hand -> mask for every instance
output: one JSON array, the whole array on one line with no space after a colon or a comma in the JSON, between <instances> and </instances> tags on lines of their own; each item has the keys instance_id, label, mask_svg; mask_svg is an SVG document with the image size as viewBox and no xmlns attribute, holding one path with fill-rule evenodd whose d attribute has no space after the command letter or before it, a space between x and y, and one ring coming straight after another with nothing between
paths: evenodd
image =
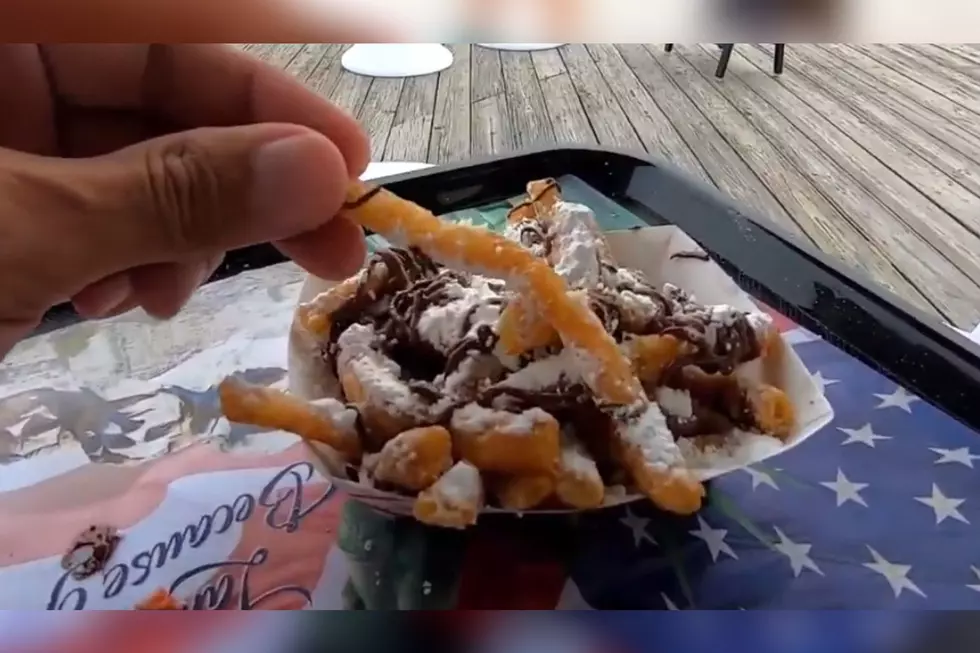
<instances>
[{"instance_id":1,"label":"hand","mask_svg":"<svg viewBox=\"0 0 980 653\"><path fill-rule=\"evenodd\" d=\"M85 317L107 317L139 306L160 319L172 316L214 270L227 250L268 241L312 273L329 279L349 275L362 263L365 253L361 229L344 219L332 219L341 205L347 181L363 173L370 156L367 138L352 118L287 75L229 47L213 45L1 45L0 54L0 172L0 357L36 326L47 308L69 299Z\"/></svg>"}]
</instances>

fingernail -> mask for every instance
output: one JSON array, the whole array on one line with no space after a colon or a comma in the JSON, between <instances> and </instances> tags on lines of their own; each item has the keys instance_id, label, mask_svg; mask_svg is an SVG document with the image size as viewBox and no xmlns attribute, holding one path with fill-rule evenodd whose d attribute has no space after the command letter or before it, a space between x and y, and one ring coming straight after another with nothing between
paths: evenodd
<instances>
[{"instance_id":1,"label":"fingernail","mask_svg":"<svg viewBox=\"0 0 980 653\"><path fill-rule=\"evenodd\" d=\"M252 216L258 223L260 230L272 230L262 235L271 240L290 236L315 227L324 217L318 204L321 196L317 188L316 168L323 159L324 139L315 135L305 134L285 138L262 145L254 155L253 168L254 173L251 202Z\"/></svg>"}]
</instances>

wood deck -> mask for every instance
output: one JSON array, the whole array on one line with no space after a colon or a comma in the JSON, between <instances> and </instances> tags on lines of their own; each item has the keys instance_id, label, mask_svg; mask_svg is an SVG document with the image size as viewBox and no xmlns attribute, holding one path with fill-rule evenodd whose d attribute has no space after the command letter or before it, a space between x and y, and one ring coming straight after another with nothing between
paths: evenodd
<instances>
[{"instance_id":1,"label":"wood deck","mask_svg":"<svg viewBox=\"0 0 980 653\"><path fill-rule=\"evenodd\" d=\"M252 53L283 68L358 117L371 135L375 160L415 160L443 163L552 143L592 143L647 151L666 159L865 273L907 300L964 328L980 322L980 45L789 45L784 75L771 76L771 45L738 45L724 80L715 79L716 46L678 45L668 55L659 44L571 44L546 52L504 52L465 45L451 46L457 59L441 74L408 79L379 79L357 76L340 69L340 56L347 46L336 44L252 44L245 47Z\"/></svg>"}]
</instances>

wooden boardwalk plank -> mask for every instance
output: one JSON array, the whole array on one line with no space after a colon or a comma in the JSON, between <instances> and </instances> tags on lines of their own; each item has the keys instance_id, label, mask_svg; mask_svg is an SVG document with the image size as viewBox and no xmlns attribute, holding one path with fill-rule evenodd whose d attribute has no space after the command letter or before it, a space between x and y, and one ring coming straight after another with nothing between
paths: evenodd
<instances>
[{"instance_id":1,"label":"wooden boardwalk plank","mask_svg":"<svg viewBox=\"0 0 980 653\"><path fill-rule=\"evenodd\" d=\"M703 61L699 58L685 59L683 50L677 48L678 55L664 61L665 67L674 79L683 86L691 100L699 106L706 117L730 144L740 153L747 164L773 193L792 218L796 226L823 250L835 253L852 265L860 266L864 244L839 211L765 138L760 138L757 130L719 91L701 72Z\"/></svg>"},{"instance_id":2,"label":"wooden boardwalk plank","mask_svg":"<svg viewBox=\"0 0 980 653\"><path fill-rule=\"evenodd\" d=\"M964 129L960 126L939 116L928 106L908 97L882 81L880 77L854 64L854 62L835 53L827 46L794 45L794 52L799 51L805 54L854 88L859 95L874 96L878 101L928 133L939 142L959 152L980 166L980 137ZM929 91L925 91L931 96L936 95Z\"/></svg>"},{"instance_id":3,"label":"wooden boardwalk plank","mask_svg":"<svg viewBox=\"0 0 980 653\"><path fill-rule=\"evenodd\" d=\"M361 108L373 81L372 77L364 76L345 71L342 71L331 91L324 94L328 99L352 115L356 116L360 114Z\"/></svg>"},{"instance_id":4,"label":"wooden boardwalk plank","mask_svg":"<svg viewBox=\"0 0 980 653\"><path fill-rule=\"evenodd\" d=\"M767 218L794 231L800 232L784 209L737 153L705 117L698 108L674 82L656 58L671 55L649 50L639 44L619 45L619 50L645 88L696 156L716 186L761 217Z\"/></svg>"},{"instance_id":5,"label":"wooden boardwalk plank","mask_svg":"<svg viewBox=\"0 0 980 653\"><path fill-rule=\"evenodd\" d=\"M383 159L405 82L405 78L373 78L357 118L368 135L371 143L371 150L372 160L379 161Z\"/></svg>"},{"instance_id":6,"label":"wooden boardwalk plank","mask_svg":"<svg viewBox=\"0 0 980 653\"><path fill-rule=\"evenodd\" d=\"M573 85L582 103L583 108L589 119L599 144L624 148L642 149L642 144L634 129L583 45L571 44L561 47L561 56Z\"/></svg>"},{"instance_id":7,"label":"wooden boardwalk plank","mask_svg":"<svg viewBox=\"0 0 980 653\"><path fill-rule=\"evenodd\" d=\"M901 72L879 61L881 51L873 49L864 50L841 44L821 44L821 47L835 54L883 82L892 93L897 92L916 101L938 116L949 120L974 134L978 134L977 130L970 127L969 123L974 122L977 118L971 111ZM873 57L871 53L879 55Z\"/></svg>"},{"instance_id":8,"label":"wooden boardwalk plank","mask_svg":"<svg viewBox=\"0 0 980 653\"><path fill-rule=\"evenodd\" d=\"M346 74L341 65L342 54L350 47L342 44L340 49L331 57L325 57L320 61L311 73L307 81L307 85L319 94L330 99L342 76Z\"/></svg>"},{"instance_id":9,"label":"wooden boardwalk plank","mask_svg":"<svg viewBox=\"0 0 980 653\"><path fill-rule=\"evenodd\" d=\"M531 54L537 76L540 80L544 80L550 77L566 73L565 65L557 48L553 49L534 51Z\"/></svg>"},{"instance_id":10,"label":"wooden boardwalk plank","mask_svg":"<svg viewBox=\"0 0 980 653\"><path fill-rule=\"evenodd\" d=\"M959 46L952 46L932 44L903 44L903 48L920 54L939 64L941 68L956 72L969 78L975 82L980 82L980 57L968 51L966 55L962 54L954 48Z\"/></svg>"},{"instance_id":11,"label":"wooden boardwalk plank","mask_svg":"<svg viewBox=\"0 0 980 653\"><path fill-rule=\"evenodd\" d=\"M958 68L964 72L968 70L980 75L977 71L980 66L980 51L966 45L958 44L934 44L929 47L935 47L947 52L957 55L962 63L969 67L968 69Z\"/></svg>"},{"instance_id":12,"label":"wooden boardwalk plank","mask_svg":"<svg viewBox=\"0 0 980 653\"><path fill-rule=\"evenodd\" d=\"M555 133L547 111L543 95L530 52L507 51L501 53L502 72L508 109L508 116L512 126L515 139L515 145L518 149L544 146L555 143Z\"/></svg>"},{"instance_id":13,"label":"wooden boardwalk plank","mask_svg":"<svg viewBox=\"0 0 980 653\"><path fill-rule=\"evenodd\" d=\"M919 236L903 225L876 200L872 193L857 183L846 171L824 152L799 128L752 90L748 83L733 75L714 85L740 112L763 135L840 210L854 229L872 244L867 259L857 261L876 280L908 300L921 306L926 302L917 288L929 288L933 303L942 315L966 324L980 315L964 292L972 285L955 267L928 246ZM702 70L702 76L712 75L711 62L716 61L716 55L699 49L685 48L682 53ZM893 266L902 272L900 276L880 259L879 254L897 263Z\"/></svg>"},{"instance_id":14,"label":"wooden boardwalk plank","mask_svg":"<svg viewBox=\"0 0 980 653\"><path fill-rule=\"evenodd\" d=\"M595 134L582 106L581 102L568 75L563 73L542 79L540 83L546 108L554 130L556 142L562 144L596 145L597 141Z\"/></svg>"},{"instance_id":15,"label":"wooden boardwalk plank","mask_svg":"<svg viewBox=\"0 0 980 653\"><path fill-rule=\"evenodd\" d=\"M478 45L473 45L471 51L471 102L475 103L479 101L504 92L504 85L501 58L501 51L495 49L485 48Z\"/></svg>"},{"instance_id":16,"label":"wooden boardwalk plank","mask_svg":"<svg viewBox=\"0 0 980 653\"><path fill-rule=\"evenodd\" d=\"M613 44L594 44L587 47L597 66L647 151L652 154L671 163L706 183L712 183L709 176L690 148L624 60Z\"/></svg>"},{"instance_id":17,"label":"wooden boardwalk plank","mask_svg":"<svg viewBox=\"0 0 980 653\"><path fill-rule=\"evenodd\" d=\"M473 122L471 134L471 145L473 156L483 156L506 153L515 150L515 140L512 127L508 119L508 112L506 98L502 92L472 103L472 112Z\"/></svg>"},{"instance_id":18,"label":"wooden boardwalk plank","mask_svg":"<svg viewBox=\"0 0 980 653\"><path fill-rule=\"evenodd\" d=\"M462 161L471 157L471 102L469 101L471 89L471 71L470 67L471 47L465 44L449 46L454 55L454 64L448 69L441 72L436 96L431 141L429 147L429 161L437 164Z\"/></svg>"},{"instance_id":19,"label":"wooden boardwalk plank","mask_svg":"<svg viewBox=\"0 0 980 653\"><path fill-rule=\"evenodd\" d=\"M431 74L405 79L401 94L384 153L384 160L403 161L427 161L433 125L435 105L439 75Z\"/></svg>"},{"instance_id":20,"label":"wooden boardwalk plank","mask_svg":"<svg viewBox=\"0 0 980 653\"><path fill-rule=\"evenodd\" d=\"M777 77L775 81L788 92L809 106L902 179L913 189L917 189L945 211L945 215L920 201L915 206L923 208L919 215L940 224L946 223L949 217L953 217L966 228L952 230L949 235L956 238L967 237L966 247L976 246L976 251L980 251L980 199L949 176L918 156L900 139L896 139L877 129L877 125L824 92L822 88L795 74ZM745 48L740 53L758 68L765 70L766 62L770 60L770 53L754 48Z\"/></svg>"},{"instance_id":21,"label":"wooden boardwalk plank","mask_svg":"<svg viewBox=\"0 0 980 653\"><path fill-rule=\"evenodd\" d=\"M907 114L903 114L889 107L882 96L875 94L873 88L863 85L860 81L841 72L839 67L835 69L825 68L820 61L810 56L809 51L794 47L793 61L787 64L787 69L821 88L843 106L847 106L872 124L876 132L888 135L892 139L903 144L923 159L951 177L972 193L975 202L980 193L980 165L974 165L962 154L930 134Z\"/></svg>"},{"instance_id":22,"label":"wooden boardwalk plank","mask_svg":"<svg viewBox=\"0 0 980 653\"><path fill-rule=\"evenodd\" d=\"M980 118L980 81L958 71L944 62L937 62L934 58L903 44L894 44L884 49L881 54L886 54L891 62L893 61L904 70L913 70L918 73L917 82L925 74L930 74L929 83L919 82L944 94L972 111Z\"/></svg>"},{"instance_id":23,"label":"wooden boardwalk plank","mask_svg":"<svg viewBox=\"0 0 980 653\"><path fill-rule=\"evenodd\" d=\"M306 83L322 61L326 58L331 58L341 51L343 44L304 44L298 54L284 67L285 71L300 81Z\"/></svg>"},{"instance_id":24,"label":"wooden boardwalk plank","mask_svg":"<svg viewBox=\"0 0 980 653\"><path fill-rule=\"evenodd\" d=\"M804 101L785 91L782 80L761 74L760 69L752 65L746 55L753 56L750 52L736 51L729 72L751 81L752 88L811 137L817 145L838 162L855 179L867 189L872 189L877 198L914 231L973 280L980 281L980 264L970 252L970 242L976 239L919 191L866 151L835 124L822 116L810 105L809 98ZM957 235L965 238L965 242L956 242Z\"/></svg>"}]
</instances>

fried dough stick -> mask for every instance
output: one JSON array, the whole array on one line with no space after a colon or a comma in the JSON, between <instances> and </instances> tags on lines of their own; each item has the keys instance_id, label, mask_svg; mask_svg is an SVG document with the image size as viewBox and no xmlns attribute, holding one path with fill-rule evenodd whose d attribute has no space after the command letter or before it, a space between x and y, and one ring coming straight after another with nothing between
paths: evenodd
<instances>
[{"instance_id":1,"label":"fried dough stick","mask_svg":"<svg viewBox=\"0 0 980 653\"><path fill-rule=\"evenodd\" d=\"M309 402L275 389L253 385L228 377L218 387L221 411L229 421L291 432L305 439L321 442L336 450L347 462L355 462L360 459L362 451L356 427L356 411L333 399L325 399Z\"/></svg>"}]
</instances>

